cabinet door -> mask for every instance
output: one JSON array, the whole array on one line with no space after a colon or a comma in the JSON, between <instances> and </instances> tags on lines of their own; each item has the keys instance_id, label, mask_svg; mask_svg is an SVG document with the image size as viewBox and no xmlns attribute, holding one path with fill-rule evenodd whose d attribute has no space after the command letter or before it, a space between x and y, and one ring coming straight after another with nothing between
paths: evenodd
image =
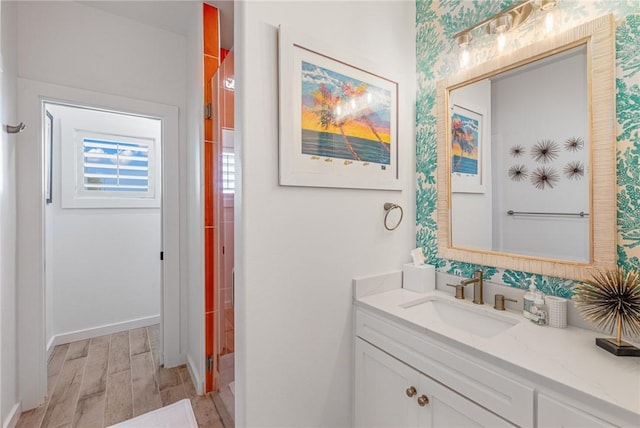
<instances>
[{"instance_id":1,"label":"cabinet door","mask_svg":"<svg viewBox=\"0 0 640 428\"><path fill-rule=\"evenodd\" d=\"M381 427L418 427L418 407L416 403L416 395L409 397L406 392L408 388L414 387L417 392L420 375L417 371L359 338L356 341L355 395L354 426L366 428Z\"/></svg>"},{"instance_id":2,"label":"cabinet door","mask_svg":"<svg viewBox=\"0 0 640 428\"><path fill-rule=\"evenodd\" d=\"M594 428L613 427L614 425L606 422L581 410L546 396L543 394L539 394L538 399L538 428Z\"/></svg>"},{"instance_id":3,"label":"cabinet door","mask_svg":"<svg viewBox=\"0 0 640 428\"><path fill-rule=\"evenodd\" d=\"M428 397L428 402L419 413L419 426L436 428L445 427L450 428L493 427L511 427L515 426L448 388L428 377L423 376L420 383L418 397L424 396Z\"/></svg>"},{"instance_id":4,"label":"cabinet door","mask_svg":"<svg viewBox=\"0 0 640 428\"><path fill-rule=\"evenodd\" d=\"M358 338L356 342L355 399L354 423L356 427L431 427L435 428L508 427L514 426L487 410L419 372L406 364L364 341ZM416 391L408 396L407 390L412 387Z\"/></svg>"}]
</instances>

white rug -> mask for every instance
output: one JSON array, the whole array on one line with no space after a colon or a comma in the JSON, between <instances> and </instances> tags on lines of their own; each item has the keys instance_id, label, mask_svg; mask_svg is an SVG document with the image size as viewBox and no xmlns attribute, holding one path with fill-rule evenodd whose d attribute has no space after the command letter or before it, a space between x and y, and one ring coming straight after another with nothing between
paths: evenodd
<instances>
[{"instance_id":1,"label":"white rug","mask_svg":"<svg viewBox=\"0 0 640 428\"><path fill-rule=\"evenodd\" d=\"M175 403L155 410L126 421L113 425L112 428L197 428L198 425L189 399L184 399Z\"/></svg>"}]
</instances>

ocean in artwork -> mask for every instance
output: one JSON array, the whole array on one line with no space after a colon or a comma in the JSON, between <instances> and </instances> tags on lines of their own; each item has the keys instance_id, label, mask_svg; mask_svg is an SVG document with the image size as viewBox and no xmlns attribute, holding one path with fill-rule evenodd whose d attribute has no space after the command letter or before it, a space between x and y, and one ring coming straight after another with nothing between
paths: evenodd
<instances>
[{"instance_id":1,"label":"ocean in artwork","mask_svg":"<svg viewBox=\"0 0 640 428\"><path fill-rule=\"evenodd\" d=\"M302 129L302 153L310 155L325 158L350 159L354 159L353 154L347 147L341 134L334 134L326 132ZM349 137L348 140L353 150L358 156L360 161L388 165L390 164L390 152L376 141L355 137Z\"/></svg>"},{"instance_id":2,"label":"ocean in artwork","mask_svg":"<svg viewBox=\"0 0 640 428\"><path fill-rule=\"evenodd\" d=\"M477 159L474 159L457 155L453 155L452 158L452 172L456 173L473 175L477 175L478 172Z\"/></svg>"}]
</instances>

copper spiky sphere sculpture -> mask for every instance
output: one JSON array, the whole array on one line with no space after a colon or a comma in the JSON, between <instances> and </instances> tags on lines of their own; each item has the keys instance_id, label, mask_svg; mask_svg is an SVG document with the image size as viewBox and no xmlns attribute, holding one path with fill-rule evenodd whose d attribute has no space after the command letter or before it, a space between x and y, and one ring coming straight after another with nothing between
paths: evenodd
<instances>
[{"instance_id":1,"label":"copper spiky sphere sculpture","mask_svg":"<svg viewBox=\"0 0 640 428\"><path fill-rule=\"evenodd\" d=\"M638 272L628 271L623 268L619 267L612 269L598 269L591 272L590 278L574 286L573 291L577 309L584 318L593 323L598 327L610 333L617 329L617 342L621 343L621 335L632 337L640 337L640 276Z\"/></svg>"}]
</instances>

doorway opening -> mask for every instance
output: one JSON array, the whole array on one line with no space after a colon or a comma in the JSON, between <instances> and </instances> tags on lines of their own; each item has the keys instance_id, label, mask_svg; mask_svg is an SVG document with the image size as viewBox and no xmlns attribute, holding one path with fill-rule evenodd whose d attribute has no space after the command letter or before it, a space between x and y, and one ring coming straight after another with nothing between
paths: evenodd
<instances>
[{"instance_id":1,"label":"doorway opening","mask_svg":"<svg viewBox=\"0 0 640 428\"><path fill-rule=\"evenodd\" d=\"M83 328L74 327L68 318L67 330L47 330L47 323L55 313L47 309L48 299L45 286L46 248L45 210L49 208L46 192L44 140L47 119L52 123L52 137L56 137L56 118L52 111L50 119L46 114L45 104L84 107L84 111L100 111L161 120L161 142L159 149L162 161L156 185L161 187L161 250L164 254L160 276L160 359L168 369L183 364L185 359L180 343L180 294L180 247L179 182L176 178L179 170L179 136L177 107L25 79L18 79L18 114L28 125L21 137L21 143L17 148L17 180L21 183L17 209L20 220L17 225L18 244L16 255L18 276L21 280L17 298L18 306L18 381L23 411L38 407L47 395L47 345L53 345L52 338L59 333L64 340L72 340L83 335L106 335L118 325L117 321L104 321L109 315L113 316L121 308L96 310L97 314L88 314L90 305L103 298L101 294L84 295L84 299L78 306L71 309L81 316L103 316L101 323ZM70 173L73 186L67 189L70 205L90 205L90 198L81 198L89 192L79 177L90 181L80 169L83 150L72 151L77 157L72 160L78 166L65 172L57 162L53 151L51 198L53 203L58 199L62 204L63 188L54 186L57 173ZM65 215L89 216L90 208L67 208L60 211ZM107 254L100 268L119 272L123 270ZM85 135L90 129L78 130L76 141L99 139L100 135ZM86 234L98 237L105 227L94 222ZM85 254L81 255L69 269L82 271ZM87 279L86 287L99 279L99 272ZM96 252L97 243L84 249L88 253ZM111 228L112 235L121 236L121 229ZM122 248L115 245L109 254L120 252ZM126 298L134 298L133 291L127 291ZM127 133L122 136L141 137L135 133ZM114 213L123 208L114 208L109 212ZM63 239L71 242L71 238L63 235ZM86 151L96 148L87 146Z\"/></svg>"},{"instance_id":2,"label":"doorway opening","mask_svg":"<svg viewBox=\"0 0 640 428\"><path fill-rule=\"evenodd\" d=\"M162 267L162 119L123 112L102 110L85 106L44 101L43 106L44 250L45 334L48 356L56 345L159 324L161 319Z\"/></svg>"}]
</instances>

